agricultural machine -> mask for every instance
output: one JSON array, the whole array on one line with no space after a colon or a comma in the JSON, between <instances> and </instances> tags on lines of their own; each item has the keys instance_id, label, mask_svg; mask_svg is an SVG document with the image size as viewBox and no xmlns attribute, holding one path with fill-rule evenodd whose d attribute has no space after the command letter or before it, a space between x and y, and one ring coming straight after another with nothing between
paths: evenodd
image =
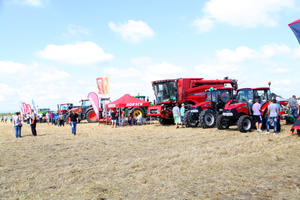
<instances>
[{"instance_id":1,"label":"agricultural machine","mask_svg":"<svg viewBox=\"0 0 300 200\"><path fill-rule=\"evenodd\" d=\"M224 78L224 80L206 80L202 78L181 78L179 79L173 79L161 80L152 82L152 84L156 98L156 105L149 107L148 112L148 116L158 117L161 124L172 124L173 122L172 107L177 103L185 103L186 107L186 113L189 117L189 121L194 121L193 119L199 120L199 114L202 110L200 103L204 102L206 98L206 90L212 87L217 89L219 88L223 88L227 86L231 86L235 89L238 87L237 80L227 79L229 78Z\"/></svg>"},{"instance_id":2,"label":"agricultural machine","mask_svg":"<svg viewBox=\"0 0 300 200\"><path fill-rule=\"evenodd\" d=\"M219 114L222 114L224 108L226 104L228 104L232 101L233 93L234 89L231 87L222 87L224 88L212 89L214 88L209 89L206 93L206 97L205 101L199 104L197 109L193 109L186 113L185 117L184 118L184 122L186 126L196 126L199 124L200 127L206 128L210 128L214 127L216 123L216 119ZM193 117L189 117L189 114L199 113L200 110L200 115L195 115L195 120Z\"/></svg>"},{"instance_id":3,"label":"agricultural machine","mask_svg":"<svg viewBox=\"0 0 300 200\"><path fill-rule=\"evenodd\" d=\"M259 99L260 104L262 105L261 108L262 117L263 121L263 125L265 125L267 118L267 112L269 104L269 100L273 97L270 94L270 87L261 87L259 88L245 88L237 90L236 100L235 98L232 103L226 104L222 114L218 116L216 122L217 128L221 130L223 129L227 129L232 125L237 125L240 132L246 132L250 131L253 126L254 128L252 106L255 100L255 99ZM277 131L280 131L280 123L278 123Z\"/></svg>"},{"instance_id":4,"label":"agricultural machine","mask_svg":"<svg viewBox=\"0 0 300 200\"><path fill-rule=\"evenodd\" d=\"M93 123L98 122L96 114L89 100L87 99L83 99L80 101L81 105L80 106L76 106L68 111L68 115L74 110L78 115L78 121L85 120L85 118L88 122L89 123ZM111 119L106 119L102 111L102 103L106 101L109 101L109 98L101 98L101 105L99 109L100 113L99 114L100 118L100 122L109 122L110 120ZM67 115L67 121L69 121L69 117Z\"/></svg>"}]
</instances>

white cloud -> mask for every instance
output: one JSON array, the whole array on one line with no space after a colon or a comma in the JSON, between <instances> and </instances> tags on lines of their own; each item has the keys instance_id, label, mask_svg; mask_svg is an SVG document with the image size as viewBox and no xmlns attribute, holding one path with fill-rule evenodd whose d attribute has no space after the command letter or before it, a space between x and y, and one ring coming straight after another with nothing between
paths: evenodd
<instances>
[{"instance_id":1,"label":"white cloud","mask_svg":"<svg viewBox=\"0 0 300 200\"><path fill-rule=\"evenodd\" d=\"M285 73L290 72L290 69L286 68L282 68L278 67L279 68L275 68L275 72L278 73Z\"/></svg>"},{"instance_id":2,"label":"white cloud","mask_svg":"<svg viewBox=\"0 0 300 200\"><path fill-rule=\"evenodd\" d=\"M47 59L69 64L80 65L90 64L102 62L107 61L113 59L113 55L105 53L102 48L101 48L96 44L92 42L78 42L74 44L58 45L51 44L46 46L44 50L38 52L37 54L41 57Z\"/></svg>"},{"instance_id":3,"label":"white cloud","mask_svg":"<svg viewBox=\"0 0 300 200\"><path fill-rule=\"evenodd\" d=\"M223 62L232 63L237 63L253 59L267 59L276 56L287 56L291 55L291 52L294 52L294 55L297 55L297 49L295 50L290 49L287 45L281 44L272 43L272 44L265 45L261 47L257 50L244 46L240 46L233 50L229 49L225 49L219 50L216 51L216 55L219 60ZM299 51L299 57L300 55L300 49Z\"/></svg>"},{"instance_id":4,"label":"white cloud","mask_svg":"<svg viewBox=\"0 0 300 200\"><path fill-rule=\"evenodd\" d=\"M213 20L212 20L208 18L205 17L201 19L196 19L193 23L193 27L194 25L197 29L199 33L206 32L208 32L213 28L214 24Z\"/></svg>"},{"instance_id":5,"label":"white cloud","mask_svg":"<svg viewBox=\"0 0 300 200\"><path fill-rule=\"evenodd\" d=\"M26 70L29 68L25 65L20 63L9 61L0 61L0 74L10 74L21 73Z\"/></svg>"},{"instance_id":6,"label":"white cloud","mask_svg":"<svg viewBox=\"0 0 300 200\"><path fill-rule=\"evenodd\" d=\"M235 78L239 76L241 71L241 69L239 66L230 64L201 64L194 67L194 68L197 73L199 73L200 77L204 77L207 79L211 78L214 79L222 79L225 77Z\"/></svg>"},{"instance_id":7,"label":"white cloud","mask_svg":"<svg viewBox=\"0 0 300 200\"><path fill-rule=\"evenodd\" d=\"M256 55L257 54L256 51L245 46L241 46L239 47L238 47L234 50L227 49L217 50L216 54L219 59L226 62L241 62L248 59L254 58Z\"/></svg>"},{"instance_id":8,"label":"white cloud","mask_svg":"<svg viewBox=\"0 0 300 200\"><path fill-rule=\"evenodd\" d=\"M291 51L291 50L288 46L284 45L281 45L273 43L273 44L266 45L262 46L260 50L261 52L262 57L266 57L268 58L278 55L285 55L290 53Z\"/></svg>"},{"instance_id":9,"label":"white cloud","mask_svg":"<svg viewBox=\"0 0 300 200\"><path fill-rule=\"evenodd\" d=\"M242 27L251 28L259 26L267 26L271 27L277 25L278 13L284 9L293 7L296 1L292 0L284 0L286 1L278 0L225 0L210 0L205 3L203 11L205 16L200 20L210 19L209 25L207 26L212 27L214 22L221 22L226 23L233 26L238 26Z\"/></svg>"},{"instance_id":10,"label":"white cloud","mask_svg":"<svg viewBox=\"0 0 300 200\"><path fill-rule=\"evenodd\" d=\"M111 30L115 32L120 33L123 38L124 39L134 43L138 43L139 42L143 39L149 38L153 37L155 33L154 32L150 26L146 23L142 21L140 21L128 20L126 23L117 25L113 22L109 22L109 24L108 25Z\"/></svg>"}]
</instances>

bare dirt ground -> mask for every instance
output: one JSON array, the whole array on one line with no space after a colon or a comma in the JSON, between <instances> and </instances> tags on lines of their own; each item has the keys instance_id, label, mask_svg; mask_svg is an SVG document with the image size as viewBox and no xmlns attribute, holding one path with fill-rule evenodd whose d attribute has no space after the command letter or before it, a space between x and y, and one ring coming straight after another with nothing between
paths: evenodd
<instances>
[{"instance_id":1,"label":"bare dirt ground","mask_svg":"<svg viewBox=\"0 0 300 200\"><path fill-rule=\"evenodd\" d=\"M290 126L283 126L283 132L276 136L261 134L254 132L243 134L234 129L220 131L216 129L186 128L176 129L172 126L164 127L157 124L113 129L104 125L81 123L78 127L78 135L72 136L70 126L60 127L44 124L37 124L38 136L32 137L28 125L23 125L21 139L15 139L11 124L0 124L0 199L150 199L273 199L300 199L300 137L290 135L289 130Z\"/></svg>"}]
</instances>

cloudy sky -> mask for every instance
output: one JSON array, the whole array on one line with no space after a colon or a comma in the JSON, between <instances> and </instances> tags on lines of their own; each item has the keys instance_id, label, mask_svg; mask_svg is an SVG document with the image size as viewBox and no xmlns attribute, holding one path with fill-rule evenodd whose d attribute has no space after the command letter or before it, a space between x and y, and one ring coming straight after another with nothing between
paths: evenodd
<instances>
[{"instance_id":1,"label":"cloudy sky","mask_svg":"<svg viewBox=\"0 0 300 200\"><path fill-rule=\"evenodd\" d=\"M95 78L109 75L111 98L115 99L126 93L133 95L144 94L153 98L151 81L159 79L185 77L203 77L207 79L220 79L226 76L238 79L240 87L267 86L268 81L272 82L272 91L287 97L293 94L300 96L299 86L300 82L299 75L300 50L298 42L287 24L300 18L300 2L295 0L166 0L153 0L149 1L133 0L124 1L120 0L101 1L97 0L0 0L0 112L16 111L22 101L30 103L32 99L41 107L56 108L56 103L71 102L76 104L91 91L97 91Z\"/></svg>"}]
</instances>

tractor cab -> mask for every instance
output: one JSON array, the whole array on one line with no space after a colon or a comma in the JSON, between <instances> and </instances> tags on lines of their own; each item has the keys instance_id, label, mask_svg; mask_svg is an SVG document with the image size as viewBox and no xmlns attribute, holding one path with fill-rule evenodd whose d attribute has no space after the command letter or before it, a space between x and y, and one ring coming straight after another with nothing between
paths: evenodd
<instances>
[{"instance_id":1,"label":"tractor cab","mask_svg":"<svg viewBox=\"0 0 300 200\"><path fill-rule=\"evenodd\" d=\"M65 103L63 104L58 104L57 106L58 108L58 112L64 114L65 114L70 110L73 108L73 104L71 103Z\"/></svg>"}]
</instances>

